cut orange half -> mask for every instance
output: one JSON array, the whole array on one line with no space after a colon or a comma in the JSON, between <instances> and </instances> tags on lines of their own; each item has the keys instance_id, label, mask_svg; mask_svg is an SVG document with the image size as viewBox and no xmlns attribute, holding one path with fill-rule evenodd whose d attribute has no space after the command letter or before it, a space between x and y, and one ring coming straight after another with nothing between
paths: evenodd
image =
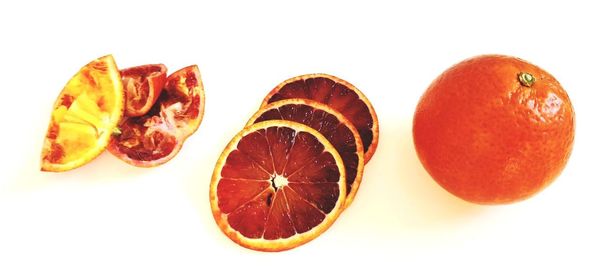
<instances>
[{"instance_id":1,"label":"cut orange half","mask_svg":"<svg viewBox=\"0 0 600 275\"><path fill-rule=\"evenodd\" d=\"M365 164L369 161L375 152L378 144L379 130L379 125L376 113L371 103L360 90L348 82L334 76L325 74L306 74L289 79L281 83L270 92L263 101L261 108L270 103L284 99L299 98L304 98L314 100L325 104L341 113L355 126L359 133L364 147L365 155Z\"/></svg>"},{"instance_id":2,"label":"cut orange half","mask_svg":"<svg viewBox=\"0 0 600 275\"><path fill-rule=\"evenodd\" d=\"M275 102L267 105L260 109L249 121L247 125L251 125L255 123L270 120L286 120L301 123L310 127L316 130L327 138L340 155L343 161L346 174L346 189L347 193L344 208L348 207L353 200L358 190L362 177L364 165L364 155L362 141L356 128L340 113L328 106L313 100L303 99L288 99Z\"/></svg>"},{"instance_id":3,"label":"cut orange half","mask_svg":"<svg viewBox=\"0 0 600 275\"><path fill-rule=\"evenodd\" d=\"M41 157L41 170L58 172L73 169L87 163L99 155L105 149L116 126L123 114L124 98L122 83L119 71L112 56L108 54L89 63L70 79L55 102L50 122L44 142Z\"/></svg>"},{"instance_id":4,"label":"cut orange half","mask_svg":"<svg viewBox=\"0 0 600 275\"><path fill-rule=\"evenodd\" d=\"M345 173L342 159L335 149L323 135L308 126L295 122L280 120L270 120L251 125L243 130L232 139L220 156L213 173L210 188L210 199L213 215L220 229L232 240L242 246L252 249L264 251L280 251L293 248L312 240L328 229L339 215L343 206L346 194Z\"/></svg>"}]
</instances>

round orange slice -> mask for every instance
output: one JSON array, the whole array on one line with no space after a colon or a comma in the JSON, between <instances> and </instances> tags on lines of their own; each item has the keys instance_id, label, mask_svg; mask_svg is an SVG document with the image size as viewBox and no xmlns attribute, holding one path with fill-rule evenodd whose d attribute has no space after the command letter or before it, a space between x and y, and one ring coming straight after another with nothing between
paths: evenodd
<instances>
[{"instance_id":1,"label":"round orange slice","mask_svg":"<svg viewBox=\"0 0 600 275\"><path fill-rule=\"evenodd\" d=\"M281 251L296 247L312 240L328 229L339 215L345 200L345 172L342 159L335 149L323 135L308 126L294 122L282 120L270 120L250 125L235 136L222 152L214 170L210 187L210 199L213 215L220 229L233 241L246 248L264 251Z\"/></svg>"},{"instance_id":2,"label":"round orange slice","mask_svg":"<svg viewBox=\"0 0 600 275\"><path fill-rule=\"evenodd\" d=\"M371 103L360 90L348 82L334 76L325 74L306 74L289 79L281 83L270 92L263 101L261 108L270 103L284 99L297 98L304 98L314 100L325 104L343 114L357 129L361 137L365 153L365 164L369 161L375 152L378 144L379 132L379 125L376 113Z\"/></svg>"},{"instance_id":3,"label":"round orange slice","mask_svg":"<svg viewBox=\"0 0 600 275\"><path fill-rule=\"evenodd\" d=\"M262 108L249 120L248 125L263 121L272 120L285 120L297 122L309 126L325 136L341 156L346 173L346 189L347 193L344 208L348 207L353 200L358 190L362 177L364 165L364 155L362 141L356 128L340 113L328 106L313 100L303 99L288 99L275 102L267 105Z\"/></svg>"},{"instance_id":4,"label":"round orange slice","mask_svg":"<svg viewBox=\"0 0 600 275\"><path fill-rule=\"evenodd\" d=\"M123 88L119 71L112 56L108 55L91 62L84 66L68 82L55 102L50 122L44 142L41 157L41 170L58 172L73 169L83 165L95 158L105 149L116 126L123 114L124 102Z\"/></svg>"}]
</instances>

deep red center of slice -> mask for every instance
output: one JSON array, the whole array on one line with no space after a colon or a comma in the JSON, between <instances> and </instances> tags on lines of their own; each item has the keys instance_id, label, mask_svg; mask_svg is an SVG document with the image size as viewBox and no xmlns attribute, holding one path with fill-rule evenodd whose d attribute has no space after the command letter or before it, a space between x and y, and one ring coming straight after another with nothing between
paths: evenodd
<instances>
[{"instance_id":1,"label":"deep red center of slice","mask_svg":"<svg viewBox=\"0 0 600 275\"><path fill-rule=\"evenodd\" d=\"M336 116L323 110L317 109L305 104L286 104L273 109L267 110L256 119L254 123L263 121L280 119L302 123L318 131L325 136L338 152L342 158L346 172L346 186L347 194L349 194L357 174L358 164L359 159L357 154L356 141L352 132L347 126L340 122Z\"/></svg>"}]
</instances>

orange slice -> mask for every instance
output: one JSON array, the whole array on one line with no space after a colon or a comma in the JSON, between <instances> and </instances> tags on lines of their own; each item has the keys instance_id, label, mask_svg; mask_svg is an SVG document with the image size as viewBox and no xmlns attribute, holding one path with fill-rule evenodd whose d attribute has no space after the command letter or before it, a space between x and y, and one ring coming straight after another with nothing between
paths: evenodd
<instances>
[{"instance_id":1,"label":"orange slice","mask_svg":"<svg viewBox=\"0 0 600 275\"><path fill-rule=\"evenodd\" d=\"M252 249L264 251L281 251L296 247L312 240L328 229L339 215L345 200L345 172L342 159L335 149L322 134L307 126L296 122L280 120L270 120L251 125L235 136L222 153L213 172L210 188L210 199L213 215L220 229L232 240L242 246Z\"/></svg>"},{"instance_id":2,"label":"orange slice","mask_svg":"<svg viewBox=\"0 0 600 275\"><path fill-rule=\"evenodd\" d=\"M59 172L76 168L87 163L99 155L105 149L116 126L123 114L124 99L122 83L119 71L112 56L108 54L89 63L70 79L55 102L50 122L42 150L41 159L41 170Z\"/></svg>"},{"instance_id":3,"label":"orange slice","mask_svg":"<svg viewBox=\"0 0 600 275\"><path fill-rule=\"evenodd\" d=\"M285 120L297 122L311 127L327 138L340 155L343 161L346 173L346 189L347 193L344 208L348 207L353 200L358 190L362 177L364 165L364 155L362 141L356 128L340 113L326 105L312 100L304 99L288 99L275 102L267 105L262 108L249 120L248 125L263 121L272 120Z\"/></svg>"},{"instance_id":4,"label":"orange slice","mask_svg":"<svg viewBox=\"0 0 600 275\"><path fill-rule=\"evenodd\" d=\"M263 101L261 108L270 103L284 99L297 98L304 98L314 100L325 104L343 114L356 128L360 134L364 148L365 154L365 164L369 161L375 152L378 144L379 130L379 125L376 113L371 103L360 90L348 82L334 76L325 74L306 74L289 79L281 83L270 92Z\"/></svg>"}]
</instances>

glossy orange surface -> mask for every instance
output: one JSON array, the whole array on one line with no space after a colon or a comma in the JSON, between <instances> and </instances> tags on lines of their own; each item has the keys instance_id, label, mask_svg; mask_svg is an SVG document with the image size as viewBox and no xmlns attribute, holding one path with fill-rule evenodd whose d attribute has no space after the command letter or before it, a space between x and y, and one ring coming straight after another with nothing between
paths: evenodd
<instances>
[{"instance_id":1,"label":"glossy orange surface","mask_svg":"<svg viewBox=\"0 0 600 275\"><path fill-rule=\"evenodd\" d=\"M508 203L528 198L550 184L565 167L573 146L575 117L573 108L566 92L552 75L538 67L527 62L513 57L494 55L473 57L455 65L435 79L420 100L416 109L413 124L414 143L421 162L432 177L444 188L453 194L468 201L484 204Z\"/></svg>"}]
</instances>

